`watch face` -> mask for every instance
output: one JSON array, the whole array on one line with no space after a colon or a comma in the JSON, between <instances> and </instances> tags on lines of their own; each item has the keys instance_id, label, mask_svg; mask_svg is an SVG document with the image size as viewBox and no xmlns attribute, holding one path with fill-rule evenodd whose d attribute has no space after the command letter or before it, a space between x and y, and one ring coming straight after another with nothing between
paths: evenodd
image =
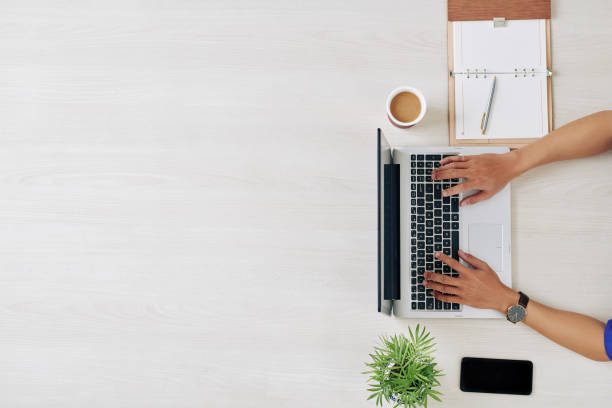
<instances>
[{"instance_id":1,"label":"watch face","mask_svg":"<svg viewBox=\"0 0 612 408\"><path fill-rule=\"evenodd\" d=\"M515 305L510 307L507 314L508 318L511 322L519 322L523 320L526 314L525 308L519 305Z\"/></svg>"}]
</instances>

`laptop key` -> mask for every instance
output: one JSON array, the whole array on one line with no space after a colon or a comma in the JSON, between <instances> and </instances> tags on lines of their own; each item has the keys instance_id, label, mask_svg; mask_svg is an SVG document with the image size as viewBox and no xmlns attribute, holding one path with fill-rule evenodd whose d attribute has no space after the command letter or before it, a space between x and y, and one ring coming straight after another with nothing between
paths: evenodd
<instances>
[{"instance_id":1,"label":"laptop key","mask_svg":"<svg viewBox=\"0 0 612 408\"><path fill-rule=\"evenodd\" d=\"M426 302L426 306L427 310L432 310L434 307L434 299L432 298L427 298Z\"/></svg>"},{"instance_id":2,"label":"laptop key","mask_svg":"<svg viewBox=\"0 0 612 408\"><path fill-rule=\"evenodd\" d=\"M459 248L459 231L455 230L452 233L452 257L456 259L457 261L459 258L457 252Z\"/></svg>"},{"instance_id":3,"label":"laptop key","mask_svg":"<svg viewBox=\"0 0 612 408\"><path fill-rule=\"evenodd\" d=\"M417 302L412 302L411 304L411 308L412 310L416 310L417 308Z\"/></svg>"},{"instance_id":4,"label":"laptop key","mask_svg":"<svg viewBox=\"0 0 612 408\"><path fill-rule=\"evenodd\" d=\"M442 301L436 299L435 302L435 309L438 310L442 310Z\"/></svg>"},{"instance_id":5,"label":"laptop key","mask_svg":"<svg viewBox=\"0 0 612 408\"><path fill-rule=\"evenodd\" d=\"M451 303L445 302L443 302L443 306L444 310L450 310L451 308Z\"/></svg>"},{"instance_id":6,"label":"laptop key","mask_svg":"<svg viewBox=\"0 0 612 408\"><path fill-rule=\"evenodd\" d=\"M460 309L460 305L457 303L452 303L452 309L454 310L458 310Z\"/></svg>"},{"instance_id":7,"label":"laptop key","mask_svg":"<svg viewBox=\"0 0 612 408\"><path fill-rule=\"evenodd\" d=\"M424 301L425 299L425 294L423 293L419 293L418 296L418 300L420 301Z\"/></svg>"},{"instance_id":8,"label":"laptop key","mask_svg":"<svg viewBox=\"0 0 612 408\"><path fill-rule=\"evenodd\" d=\"M457 198L453 197L451 201L451 211L454 212L459 212L459 201Z\"/></svg>"},{"instance_id":9,"label":"laptop key","mask_svg":"<svg viewBox=\"0 0 612 408\"><path fill-rule=\"evenodd\" d=\"M424 310L425 308L425 302L418 302L418 310Z\"/></svg>"}]
</instances>

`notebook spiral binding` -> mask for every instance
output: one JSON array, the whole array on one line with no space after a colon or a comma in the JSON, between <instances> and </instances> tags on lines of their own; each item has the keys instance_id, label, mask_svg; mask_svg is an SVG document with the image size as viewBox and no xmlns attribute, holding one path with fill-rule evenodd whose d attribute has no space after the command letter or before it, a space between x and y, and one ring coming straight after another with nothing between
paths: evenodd
<instances>
[{"instance_id":1,"label":"notebook spiral binding","mask_svg":"<svg viewBox=\"0 0 612 408\"><path fill-rule=\"evenodd\" d=\"M460 75L462 76L466 76L466 78L486 78L491 75L512 75L515 77L533 77L537 76L544 75L548 77L552 76L552 71L548 70L543 71L532 68L516 68L512 71L498 72L490 71L485 70L487 69L466 69L464 72L450 71L450 76L453 77Z\"/></svg>"}]
</instances>

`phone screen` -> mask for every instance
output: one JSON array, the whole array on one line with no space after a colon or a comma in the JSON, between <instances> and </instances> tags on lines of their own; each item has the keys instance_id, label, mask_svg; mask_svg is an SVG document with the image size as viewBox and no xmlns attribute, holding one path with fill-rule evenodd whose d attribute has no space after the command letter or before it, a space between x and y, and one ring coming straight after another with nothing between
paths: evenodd
<instances>
[{"instance_id":1,"label":"phone screen","mask_svg":"<svg viewBox=\"0 0 612 408\"><path fill-rule=\"evenodd\" d=\"M467 392L497 393L510 394L529 395L532 391L533 365L532 361L524 360L488 359L483 358L463 357L461 365L460 390Z\"/></svg>"}]
</instances>

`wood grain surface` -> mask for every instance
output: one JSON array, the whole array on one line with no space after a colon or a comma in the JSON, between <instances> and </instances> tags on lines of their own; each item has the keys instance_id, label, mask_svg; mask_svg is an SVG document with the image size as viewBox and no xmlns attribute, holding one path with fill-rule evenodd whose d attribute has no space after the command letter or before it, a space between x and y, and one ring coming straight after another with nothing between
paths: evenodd
<instances>
[{"instance_id":1,"label":"wood grain surface","mask_svg":"<svg viewBox=\"0 0 612 408\"><path fill-rule=\"evenodd\" d=\"M364 362L380 334L406 332L416 321L389 318L376 314L376 128L380 126L395 145L440 145L448 143L446 2L313 0L308 2L219 0L161 0L53 1L2 1L0 28L0 407L147 407L368 407ZM515 286L541 302L607 319L612 317L612 214L612 153L598 157L542 167L512 183L513 275ZM612 364L590 362L546 340L525 326L485 320L421 320L438 340L436 357L446 375L442 379L443 402L432 407L544 407L607 406L612 396ZM553 91L556 126L612 105L611 7L604 1L583 2L553 1L552 47L556 74ZM463 356L531 359L535 366L534 393L528 397L461 393L458 387L459 365ZM416 86L427 96L428 113L419 125L407 130L395 129L385 119L385 101L389 91L400 85Z\"/></svg>"},{"instance_id":2,"label":"wood grain surface","mask_svg":"<svg viewBox=\"0 0 612 408\"><path fill-rule=\"evenodd\" d=\"M448 0L448 21L455 21L493 20L493 18L500 17L510 20L525 19L550 19L551 13L551 0Z\"/></svg>"}]
</instances>

